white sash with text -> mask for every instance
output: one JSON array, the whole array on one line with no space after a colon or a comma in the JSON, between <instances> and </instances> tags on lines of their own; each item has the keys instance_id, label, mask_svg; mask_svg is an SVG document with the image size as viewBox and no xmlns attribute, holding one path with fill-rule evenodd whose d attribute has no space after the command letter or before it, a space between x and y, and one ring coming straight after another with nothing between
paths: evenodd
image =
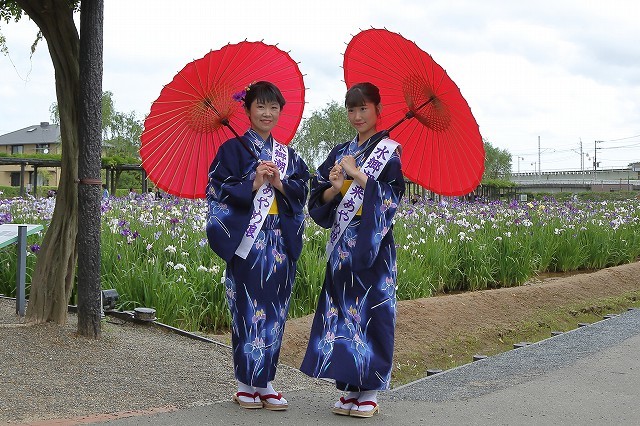
<instances>
[{"instance_id":1,"label":"white sash with text","mask_svg":"<svg viewBox=\"0 0 640 426\"><path fill-rule=\"evenodd\" d=\"M275 190L271 184L265 182L257 191L253 201L253 208L248 227L239 246L234 253L245 260L250 251L261 228L275 199ZM288 163L288 150L286 146L273 140L272 160L280 172L281 180L286 174Z\"/></svg>"},{"instance_id":2,"label":"white sash with text","mask_svg":"<svg viewBox=\"0 0 640 426\"><path fill-rule=\"evenodd\" d=\"M336 211L333 224L331 228L329 240L326 246L326 255L328 259L338 241L362 204L364 195L364 189L360 185L353 181L347 190ZM374 150L366 159L361 169L367 176L376 180L400 143L387 138L379 142Z\"/></svg>"}]
</instances>

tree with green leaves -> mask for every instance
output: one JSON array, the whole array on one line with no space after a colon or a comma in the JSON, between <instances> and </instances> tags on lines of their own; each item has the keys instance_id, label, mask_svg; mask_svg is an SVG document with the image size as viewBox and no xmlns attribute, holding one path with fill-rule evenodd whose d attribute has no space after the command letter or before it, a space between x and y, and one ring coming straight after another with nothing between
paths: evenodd
<instances>
[{"instance_id":1,"label":"tree with green leaves","mask_svg":"<svg viewBox=\"0 0 640 426\"><path fill-rule=\"evenodd\" d=\"M142 120L138 119L137 114L133 111L125 113L116 110L112 91L103 91L101 100L102 122L102 139L103 143L102 150L105 155L105 159L108 164L140 164L139 152L140 146L140 138L144 128ZM116 173L114 187L121 188L142 187L142 175L138 172L118 170ZM51 119L53 123L59 124L58 104L54 102L50 107Z\"/></svg>"},{"instance_id":2,"label":"tree with green leaves","mask_svg":"<svg viewBox=\"0 0 640 426\"><path fill-rule=\"evenodd\" d=\"M113 93L109 91L104 91L102 94L101 104L102 122L102 127L103 131L108 128L109 124L113 119L115 112L115 108L113 100ZM60 124L60 116L57 102L53 102L49 108L51 116L50 117L51 121L55 124Z\"/></svg>"},{"instance_id":3,"label":"tree with green leaves","mask_svg":"<svg viewBox=\"0 0 640 426\"><path fill-rule=\"evenodd\" d=\"M485 170L483 176L483 180L490 179L496 179L502 176L508 176L511 172L511 161L512 157L508 150L495 147L487 140L483 138L485 153Z\"/></svg>"},{"instance_id":4,"label":"tree with green leaves","mask_svg":"<svg viewBox=\"0 0 640 426\"><path fill-rule=\"evenodd\" d=\"M355 133L348 121L345 107L334 101L328 104L324 109L314 111L310 117L303 120L301 125L297 133L292 142L292 146L296 149L297 153L305 160L311 169L315 169L326 157L332 148L337 144L352 139Z\"/></svg>"},{"instance_id":5,"label":"tree with green leaves","mask_svg":"<svg viewBox=\"0 0 640 426\"><path fill-rule=\"evenodd\" d=\"M129 158L139 158L140 138L143 131L143 122L139 119L134 111L128 113L124 113L116 110L112 91L104 91L102 94L101 106L102 116L102 131L103 149L107 156ZM59 124L60 119L57 103L54 102L50 107L51 119L53 123Z\"/></svg>"},{"instance_id":6,"label":"tree with green leaves","mask_svg":"<svg viewBox=\"0 0 640 426\"><path fill-rule=\"evenodd\" d=\"M105 150L109 156L117 156L139 158L140 138L144 128L142 121L137 118L135 112L125 113L115 111L113 116L107 128L108 132L107 137L103 139L105 143Z\"/></svg>"},{"instance_id":7,"label":"tree with green leaves","mask_svg":"<svg viewBox=\"0 0 640 426\"><path fill-rule=\"evenodd\" d=\"M43 241L32 277L26 321L38 323L51 321L61 324L66 322L68 306L75 280L79 246L78 245L79 185L94 188L96 179L93 154L90 146L82 151L91 154L82 159L82 170L79 170L79 160L80 144L94 142L86 139L95 138L92 129L96 111L99 118L102 71L102 30L103 2L99 0L87 3L89 12L81 15L81 26L84 30L82 44L74 19L74 13L80 10L80 0L0 0L0 22L18 21L26 15L40 28L33 49L41 38L46 41L54 67L57 103L59 112L62 150L61 161L61 176L56 203L51 221ZM91 318L79 318L78 334L98 338L99 332L95 319L95 299L90 309ZM82 265L87 271L95 267L96 259L90 259L92 264ZM99 51L90 41L99 34ZM95 83L99 83L97 102L94 106ZM95 242L84 245L82 239L80 246L95 248ZM95 76L99 70L99 80L86 78ZM99 202L99 189L85 192L96 192ZM84 68L84 81L80 76ZM86 140L80 141L80 133ZM97 262L99 273L99 258Z\"/></svg>"}]
</instances>

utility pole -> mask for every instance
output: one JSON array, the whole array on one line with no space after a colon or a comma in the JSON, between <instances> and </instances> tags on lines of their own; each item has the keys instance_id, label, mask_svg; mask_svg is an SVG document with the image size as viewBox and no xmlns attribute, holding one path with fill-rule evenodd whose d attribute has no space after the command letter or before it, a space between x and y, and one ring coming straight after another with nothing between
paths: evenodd
<instances>
[{"instance_id":1,"label":"utility pole","mask_svg":"<svg viewBox=\"0 0 640 426\"><path fill-rule=\"evenodd\" d=\"M597 150L602 148L598 148L597 145L598 144L603 142L604 141L595 140L594 143L594 160L593 164L594 168L594 172L597 172L598 163L597 162Z\"/></svg>"},{"instance_id":2,"label":"utility pole","mask_svg":"<svg viewBox=\"0 0 640 426\"><path fill-rule=\"evenodd\" d=\"M538 136L538 174L541 174L541 151L540 136Z\"/></svg>"},{"instance_id":3,"label":"utility pole","mask_svg":"<svg viewBox=\"0 0 640 426\"><path fill-rule=\"evenodd\" d=\"M581 138L580 139L579 145L580 147L580 151L581 167L581 171L584 171L584 161L583 150Z\"/></svg>"}]
</instances>

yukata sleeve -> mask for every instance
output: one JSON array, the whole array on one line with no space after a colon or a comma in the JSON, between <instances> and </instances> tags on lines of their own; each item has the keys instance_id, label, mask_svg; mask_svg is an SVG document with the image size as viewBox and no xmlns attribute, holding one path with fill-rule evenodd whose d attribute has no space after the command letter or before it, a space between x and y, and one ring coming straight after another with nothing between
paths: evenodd
<instances>
[{"instance_id":1,"label":"yukata sleeve","mask_svg":"<svg viewBox=\"0 0 640 426\"><path fill-rule=\"evenodd\" d=\"M222 145L210 167L208 176L209 178L208 188L211 186L216 189L215 198L220 202L236 208L245 209L251 209L253 200L252 194L253 190L253 181L244 177L241 168L242 161L246 159L247 154L239 148L240 141L232 139ZM209 197L209 191L207 191L207 197Z\"/></svg>"},{"instance_id":2,"label":"yukata sleeve","mask_svg":"<svg viewBox=\"0 0 640 426\"><path fill-rule=\"evenodd\" d=\"M209 169L207 189L207 197L208 211L206 228L207 238L210 246L217 255L227 262L232 259L248 225L252 208L252 181L243 177L240 165L244 154L235 148L232 139L221 146Z\"/></svg>"},{"instance_id":3,"label":"yukata sleeve","mask_svg":"<svg viewBox=\"0 0 640 426\"><path fill-rule=\"evenodd\" d=\"M377 179L368 178L363 200L363 212L355 248L353 254L353 267L354 271L370 268L375 261L383 241L393 240L391 231L393 226L393 218L405 190L405 184L401 169L400 158L395 153Z\"/></svg>"},{"instance_id":4,"label":"yukata sleeve","mask_svg":"<svg viewBox=\"0 0 640 426\"><path fill-rule=\"evenodd\" d=\"M287 169L291 171L286 178L282 180L284 192L275 191L276 202L278 203L278 212L286 248L289 255L293 260L297 260L301 254L302 248L302 238L304 231L304 207L306 203L308 192L309 170L305 162L289 147L290 164Z\"/></svg>"},{"instance_id":5,"label":"yukata sleeve","mask_svg":"<svg viewBox=\"0 0 640 426\"><path fill-rule=\"evenodd\" d=\"M310 196L308 206L310 217L320 226L329 230L332 226L336 210L342 198L341 194L335 195L337 196L325 204L322 199L324 191L332 186L329 180L329 173L335 162L340 145L332 150L325 161L319 166L315 174L311 179L311 185Z\"/></svg>"}]
</instances>

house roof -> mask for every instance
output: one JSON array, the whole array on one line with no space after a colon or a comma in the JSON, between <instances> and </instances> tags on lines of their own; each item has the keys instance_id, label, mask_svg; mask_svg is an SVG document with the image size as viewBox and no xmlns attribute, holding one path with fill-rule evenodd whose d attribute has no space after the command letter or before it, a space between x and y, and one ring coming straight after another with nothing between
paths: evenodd
<instances>
[{"instance_id":1,"label":"house roof","mask_svg":"<svg viewBox=\"0 0 640 426\"><path fill-rule=\"evenodd\" d=\"M55 144L60 143L60 127L56 124L50 124L47 122L41 122L41 123L8 133L0 136L0 146L13 145L47 144Z\"/></svg>"}]
</instances>

